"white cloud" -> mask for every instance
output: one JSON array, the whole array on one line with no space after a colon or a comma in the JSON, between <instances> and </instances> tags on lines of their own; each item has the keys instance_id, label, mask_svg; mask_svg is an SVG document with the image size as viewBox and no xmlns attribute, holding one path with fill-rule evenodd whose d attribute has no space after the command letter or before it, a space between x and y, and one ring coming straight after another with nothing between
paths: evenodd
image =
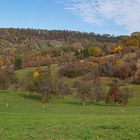
<instances>
[{"instance_id":1,"label":"white cloud","mask_svg":"<svg viewBox=\"0 0 140 140\"><path fill-rule=\"evenodd\" d=\"M63 1L65 4L65 9L73 13L74 14L79 15L83 20L84 21L90 24L102 25L105 23L112 21L121 26L125 28L129 31L131 32L140 30L140 0L68 0L64 2L64 0Z\"/></svg>"}]
</instances>

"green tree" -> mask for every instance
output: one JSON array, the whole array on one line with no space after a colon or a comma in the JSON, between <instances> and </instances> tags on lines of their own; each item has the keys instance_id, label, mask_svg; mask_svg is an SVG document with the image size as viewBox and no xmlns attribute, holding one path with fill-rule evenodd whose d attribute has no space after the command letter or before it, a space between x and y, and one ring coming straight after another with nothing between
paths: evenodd
<instances>
[{"instance_id":1,"label":"green tree","mask_svg":"<svg viewBox=\"0 0 140 140\"><path fill-rule=\"evenodd\" d=\"M53 76L52 78L51 67L50 65L49 68L45 70L38 69L34 72L30 74L27 78L27 79L23 80L25 81L24 84L24 88L29 91L31 92L35 92L41 95L41 102L43 105L43 109L45 109L45 105L46 103L50 103L51 99L58 93L57 86L57 81Z\"/></svg>"},{"instance_id":2,"label":"green tree","mask_svg":"<svg viewBox=\"0 0 140 140\"><path fill-rule=\"evenodd\" d=\"M69 87L63 80L64 79L61 79L58 84L58 90L61 97L63 99L65 95L69 95L73 92L72 91Z\"/></svg>"},{"instance_id":3,"label":"green tree","mask_svg":"<svg viewBox=\"0 0 140 140\"><path fill-rule=\"evenodd\" d=\"M21 69L22 61L20 57L16 57L14 63L14 65L16 70Z\"/></svg>"},{"instance_id":4,"label":"green tree","mask_svg":"<svg viewBox=\"0 0 140 140\"><path fill-rule=\"evenodd\" d=\"M77 99L82 102L83 106L85 106L86 102L90 101L91 100L92 86L91 82L81 80L77 86Z\"/></svg>"}]
</instances>

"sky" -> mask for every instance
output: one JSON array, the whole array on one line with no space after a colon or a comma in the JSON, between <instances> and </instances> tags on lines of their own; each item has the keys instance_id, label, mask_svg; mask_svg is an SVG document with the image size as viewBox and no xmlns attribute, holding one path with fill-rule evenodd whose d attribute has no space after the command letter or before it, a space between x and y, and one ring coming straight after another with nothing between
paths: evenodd
<instances>
[{"instance_id":1,"label":"sky","mask_svg":"<svg viewBox=\"0 0 140 140\"><path fill-rule=\"evenodd\" d=\"M85 32L93 32L99 34L110 34L114 35L129 34L136 31L140 31L140 0L0 0L0 28L8 28L12 27L17 28L32 28L37 29L60 30L71 30Z\"/></svg>"}]
</instances>

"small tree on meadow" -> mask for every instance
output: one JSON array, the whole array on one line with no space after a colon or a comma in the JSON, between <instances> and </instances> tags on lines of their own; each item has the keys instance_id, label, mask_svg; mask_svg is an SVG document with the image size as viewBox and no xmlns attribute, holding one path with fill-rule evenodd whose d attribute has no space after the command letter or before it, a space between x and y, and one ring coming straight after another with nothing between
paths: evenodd
<instances>
[{"instance_id":1,"label":"small tree on meadow","mask_svg":"<svg viewBox=\"0 0 140 140\"><path fill-rule=\"evenodd\" d=\"M93 73L90 73L86 74L83 78L84 80L89 81L92 83L92 88L91 86L92 90L90 97L91 95L91 101L97 101L95 102L103 101L105 96L104 91L105 93L104 88L104 86L99 77L96 77L98 76Z\"/></svg>"},{"instance_id":2,"label":"small tree on meadow","mask_svg":"<svg viewBox=\"0 0 140 140\"><path fill-rule=\"evenodd\" d=\"M81 80L77 87L77 99L82 102L83 106L85 106L86 102L90 101L91 99L92 86L91 82Z\"/></svg>"},{"instance_id":3,"label":"small tree on meadow","mask_svg":"<svg viewBox=\"0 0 140 140\"><path fill-rule=\"evenodd\" d=\"M96 78L94 82L93 80L93 91L92 96L93 100L97 102L102 101L104 101L105 97L105 95L104 91L105 93L104 86L100 80L99 78Z\"/></svg>"},{"instance_id":4,"label":"small tree on meadow","mask_svg":"<svg viewBox=\"0 0 140 140\"><path fill-rule=\"evenodd\" d=\"M2 89L6 89L10 88L10 87L14 81L15 80L14 69L12 66L3 66L1 67L0 68L0 88Z\"/></svg>"},{"instance_id":5,"label":"small tree on meadow","mask_svg":"<svg viewBox=\"0 0 140 140\"><path fill-rule=\"evenodd\" d=\"M69 95L73 92L72 91L66 83L62 80L60 80L58 84L58 90L59 94L61 97L63 99L65 95Z\"/></svg>"},{"instance_id":6,"label":"small tree on meadow","mask_svg":"<svg viewBox=\"0 0 140 140\"><path fill-rule=\"evenodd\" d=\"M110 85L108 94L106 99L106 103L115 103L115 100L120 91L119 84L118 86L118 81L116 80L114 80Z\"/></svg>"},{"instance_id":7,"label":"small tree on meadow","mask_svg":"<svg viewBox=\"0 0 140 140\"><path fill-rule=\"evenodd\" d=\"M36 71L31 74L30 73L30 77L28 76L27 78L29 79L25 81L25 89L32 92L36 92L40 94L41 96L41 103L43 104L43 108L45 109L45 105L48 101L50 103L51 100L56 93L57 95L57 89L56 80L55 82L51 74L51 70L50 67L46 70L41 70L37 69Z\"/></svg>"},{"instance_id":8,"label":"small tree on meadow","mask_svg":"<svg viewBox=\"0 0 140 140\"><path fill-rule=\"evenodd\" d=\"M11 86L14 82L15 81L14 68L11 66L3 66L1 67L0 68L0 89L2 89L6 90L11 87ZM6 102L6 107L9 107L9 103L7 99Z\"/></svg>"},{"instance_id":9,"label":"small tree on meadow","mask_svg":"<svg viewBox=\"0 0 140 140\"><path fill-rule=\"evenodd\" d=\"M106 99L106 103L115 103L116 104L117 103L121 105L122 106L128 104L128 100L131 96L130 90L127 88L126 88L122 90L121 91L117 81L115 79L112 84L111 83L110 88Z\"/></svg>"}]
</instances>

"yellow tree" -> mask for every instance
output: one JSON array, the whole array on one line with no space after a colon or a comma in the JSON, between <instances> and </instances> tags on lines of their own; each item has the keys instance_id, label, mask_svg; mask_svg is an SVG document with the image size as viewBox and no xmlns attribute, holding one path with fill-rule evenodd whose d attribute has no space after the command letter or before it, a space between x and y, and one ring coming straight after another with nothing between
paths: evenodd
<instances>
[{"instance_id":1,"label":"yellow tree","mask_svg":"<svg viewBox=\"0 0 140 140\"><path fill-rule=\"evenodd\" d=\"M4 61L2 57L0 57L0 66L4 65Z\"/></svg>"}]
</instances>

